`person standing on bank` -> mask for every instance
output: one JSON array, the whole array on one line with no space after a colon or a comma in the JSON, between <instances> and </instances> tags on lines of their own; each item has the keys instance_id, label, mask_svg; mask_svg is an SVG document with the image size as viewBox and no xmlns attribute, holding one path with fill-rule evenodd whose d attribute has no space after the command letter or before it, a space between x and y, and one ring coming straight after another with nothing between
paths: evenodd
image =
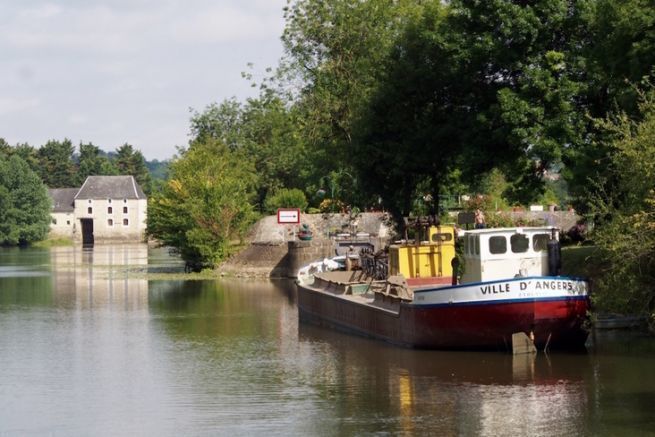
<instances>
[{"instance_id":1,"label":"person standing on bank","mask_svg":"<svg viewBox=\"0 0 655 437\"><path fill-rule=\"evenodd\" d=\"M482 229L486 227L485 224L485 217L483 213L480 209L476 209L475 214L475 228L478 229Z\"/></svg>"}]
</instances>

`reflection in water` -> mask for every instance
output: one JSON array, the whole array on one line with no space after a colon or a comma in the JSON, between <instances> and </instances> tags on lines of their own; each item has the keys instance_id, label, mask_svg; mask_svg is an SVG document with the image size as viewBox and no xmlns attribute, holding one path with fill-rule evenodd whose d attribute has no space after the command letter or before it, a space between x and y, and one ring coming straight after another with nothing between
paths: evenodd
<instances>
[{"instance_id":1,"label":"reflection in water","mask_svg":"<svg viewBox=\"0 0 655 437\"><path fill-rule=\"evenodd\" d=\"M336 359L322 363L326 368L314 373L322 376L314 383L329 386L344 384L340 378L347 379L346 388L357 396L343 396L344 410L357 411L361 415L367 408L372 418L380 411L397 411L385 419L385 431L418 434L437 432L441 435L503 435L510 431L524 430L536 435L551 435L555 428L559 436L583 432L585 428L584 413L588 403L585 383L591 376L584 366L585 356L514 356L502 354L408 350L381 345L377 342L300 324L300 342L307 346L305 353L316 356L318 349L328 348L321 352ZM345 425L343 432L348 433L361 429L362 423L358 423L352 428ZM362 398L361 393L373 393L376 397Z\"/></svg>"},{"instance_id":2,"label":"reflection in water","mask_svg":"<svg viewBox=\"0 0 655 437\"><path fill-rule=\"evenodd\" d=\"M63 306L81 308L101 308L110 305L123 305L127 308L147 309L147 301L148 283L144 276L140 279L134 277L141 266L144 272L148 264L148 246L144 244L126 244L124 245L97 245L87 248L81 246L61 247L52 248L50 252L56 302Z\"/></svg>"},{"instance_id":3,"label":"reflection in water","mask_svg":"<svg viewBox=\"0 0 655 437\"><path fill-rule=\"evenodd\" d=\"M294 284L284 281L145 281L138 271L158 269L171 261L164 251L131 246L96 246L91 252L76 248L0 252L0 285L0 435L269 435L602 435L643 434L655 429L652 407L655 403L655 342L651 337L599 335L589 353L524 356L490 353L411 350L298 323Z\"/></svg>"}]
</instances>

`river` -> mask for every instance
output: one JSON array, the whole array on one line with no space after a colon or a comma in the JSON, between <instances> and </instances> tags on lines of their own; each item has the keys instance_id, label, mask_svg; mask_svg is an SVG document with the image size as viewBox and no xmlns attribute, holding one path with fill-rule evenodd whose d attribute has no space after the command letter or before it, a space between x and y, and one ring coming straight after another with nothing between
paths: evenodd
<instances>
[{"instance_id":1,"label":"river","mask_svg":"<svg viewBox=\"0 0 655 437\"><path fill-rule=\"evenodd\" d=\"M198 281L163 279L159 272L183 269L181 263L162 249L152 249L144 245L45 248L41 249L0 249L0 436L205 435L440 435L531 435L655 435L655 339L640 333L601 330L592 335L587 353L555 353L516 357L502 353L449 352L410 350L298 323L294 284L289 281L216 280ZM160 279L147 281L146 271Z\"/></svg>"}]
</instances>

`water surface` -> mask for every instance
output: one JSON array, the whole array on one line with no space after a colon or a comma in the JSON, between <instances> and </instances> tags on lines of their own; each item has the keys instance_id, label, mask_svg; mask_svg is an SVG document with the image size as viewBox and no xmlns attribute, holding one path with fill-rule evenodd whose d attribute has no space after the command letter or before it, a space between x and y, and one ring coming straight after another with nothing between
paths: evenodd
<instances>
[{"instance_id":1,"label":"water surface","mask_svg":"<svg viewBox=\"0 0 655 437\"><path fill-rule=\"evenodd\" d=\"M655 340L641 334L609 331L595 335L587 354L552 353L534 358L496 353L414 351L298 323L294 284L286 281L146 281L145 272L183 268L166 250L134 246L97 246L93 249L69 248L0 250L0 435L426 435L655 435Z\"/></svg>"}]
</instances>

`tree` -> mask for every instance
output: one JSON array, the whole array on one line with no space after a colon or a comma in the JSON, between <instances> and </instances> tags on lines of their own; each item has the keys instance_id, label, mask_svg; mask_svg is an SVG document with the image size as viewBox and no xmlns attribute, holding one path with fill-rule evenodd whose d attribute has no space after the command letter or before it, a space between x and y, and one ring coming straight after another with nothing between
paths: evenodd
<instances>
[{"instance_id":1,"label":"tree","mask_svg":"<svg viewBox=\"0 0 655 437\"><path fill-rule=\"evenodd\" d=\"M242 153L244 157L254 163L257 177L257 204L261 212L264 212L266 198L272 193L282 188L292 188L305 189L308 170L305 143L299 134L297 110L286 108L283 101L273 93L268 92L255 99L250 99L244 104L240 104L233 100L227 100L219 105L215 104L210 105L201 113L195 112L191 120L191 131L194 141L200 142L214 140L226 144L230 150Z\"/></svg>"},{"instance_id":2,"label":"tree","mask_svg":"<svg viewBox=\"0 0 655 437\"><path fill-rule=\"evenodd\" d=\"M130 175L134 176L136 180L147 195L151 192L151 177L146 165L145 159L140 151L134 149L132 145L126 143L117 149L117 155L114 164L118 170L118 174L125 175Z\"/></svg>"},{"instance_id":3,"label":"tree","mask_svg":"<svg viewBox=\"0 0 655 437\"><path fill-rule=\"evenodd\" d=\"M77 184L80 185L85 181L88 176L99 175L114 175L118 174L118 170L114 166L107 157L102 155L100 149L91 143L84 144L80 142L79 149L79 158L77 176Z\"/></svg>"},{"instance_id":4,"label":"tree","mask_svg":"<svg viewBox=\"0 0 655 437\"><path fill-rule=\"evenodd\" d=\"M47 187L54 188L72 187L76 186L75 169L73 162L73 156L74 148L70 140L66 139L60 141L50 140L37 151L39 162L39 174Z\"/></svg>"},{"instance_id":5,"label":"tree","mask_svg":"<svg viewBox=\"0 0 655 437\"><path fill-rule=\"evenodd\" d=\"M641 94L642 99L639 105L640 118L632 118L623 113L607 119L600 124L610 140L606 146L610 153L603 169L606 178L612 180L611 190L604 190L602 183L592 196L593 210L599 218L595 235L595 241L602 252L602 256L609 266L597 283L596 304L607 310L628 313L645 314L651 316L651 322L655 324L655 248L655 91L652 86L647 92Z\"/></svg>"},{"instance_id":6,"label":"tree","mask_svg":"<svg viewBox=\"0 0 655 437\"><path fill-rule=\"evenodd\" d=\"M587 88L579 97L590 119L605 119L613 113L622 112L631 117L641 118L639 106L639 83L653 81L655 73L655 13L652 3L646 0L598 0L593 3L595 8L588 21L588 41L581 47L584 54L584 78ZM586 128L587 137L584 142L566 149L563 158L565 166L563 173L567 180L570 192L579 210L585 211L589 210L590 188L589 180L597 181L611 160L612 151L610 145L613 139L607 136L608 132L591 125ZM604 186L593 184L604 192L613 191L610 178L604 178Z\"/></svg>"},{"instance_id":7,"label":"tree","mask_svg":"<svg viewBox=\"0 0 655 437\"><path fill-rule=\"evenodd\" d=\"M581 87L578 45L583 41L587 2L574 2L570 0L542 0L531 2L498 0L484 1L455 0L451 2L425 2L420 17L408 23L379 70L378 84L360 118L353 150L364 188L376 189L396 218L407 213L418 186L430 185L433 199L438 200L450 175L459 171L463 180L473 181L476 176L497 167L505 174L513 189L507 190L511 200L528 201L543 193L543 173L560 159L564 148L583 142L584 111L580 112L578 97Z\"/></svg>"},{"instance_id":8,"label":"tree","mask_svg":"<svg viewBox=\"0 0 655 437\"><path fill-rule=\"evenodd\" d=\"M176 159L171 163L169 180L162 192L152 197L149 202L148 233L165 244L179 249L182 256L190 266L197 268L215 265L230 255L230 239L241 238L254 218L252 203L254 195L255 173L251 163L239 151L232 151L225 145L215 140L210 139L204 142L195 142Z\"/></svg>"},{"instance_id":9,"label":"tree","mask_svg":"<svg viewBox=\"0 0 655 437\"><path fill-rule=\"evenodd\" d=\"M0 157L2 157L8 159L12 152L12 147L7 143L5 139L0 137Z\"/></svg>"},{"instance_id":10,"label":"tree","mask_svg":"<svg viewBox=\"0 0 655 437\"><path fill-rule=\"evenodd\" d=\"M26 163L17 154L6 160L0 158L0 245L22 245L44 239L48 232L50 220L50 200L45 187L36 173L32 171Z\"/></svg>"},{"instance_id":11,"label":"tree","mask_svg":"<svg viewBox=\"0 0 655 437\"><path fill-rule=\"evenodd\" d=\"M421 3L414 0L373 0L362 2L354 2L350 0L337 0L328 2L317 0L298 0L285 10L286 25L282 38L285 48L286 56L279 71L280 80L290 84L302 135L307 144L308 188L309 193L323 188L319 181L331 172L343 170L353 174L355 170L351 158L351 149L353 141L353 124L362 106L366 103L377 83L376 73L403 27L421 8ZM362 202L360 188L356 187L346 193L346 201L350 203Z\"/></svg>"}]
</instances>

